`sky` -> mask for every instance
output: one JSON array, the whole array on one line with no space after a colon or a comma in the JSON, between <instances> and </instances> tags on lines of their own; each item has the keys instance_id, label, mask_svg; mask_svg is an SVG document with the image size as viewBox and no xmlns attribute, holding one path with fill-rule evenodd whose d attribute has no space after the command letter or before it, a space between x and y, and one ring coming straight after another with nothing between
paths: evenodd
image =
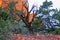
<instances>
[{"instance_id":1,"label":"sky","mask_svg":"<svg viewBox=\"0 0 60 40\"><path fill-rule=\"evenodd\" d=\"M37 7L38 8L41 4L42 6L42 3L46 0L28 0L29 6L29 11L31 9L32 5L36 5ZM59 9L60 7L60 0L49 0L47 1L52 1L53 3L53 7L55 10L55 8Z\"/></svg>"}]
</instances>

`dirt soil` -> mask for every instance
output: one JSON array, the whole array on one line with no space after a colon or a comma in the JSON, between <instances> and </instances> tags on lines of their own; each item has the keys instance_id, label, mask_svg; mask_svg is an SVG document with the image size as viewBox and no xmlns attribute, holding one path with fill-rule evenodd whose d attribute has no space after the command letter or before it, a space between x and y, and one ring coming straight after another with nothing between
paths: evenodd
<instances>
[{"instance_id":1,"label":"dirt soil","mask_svg":"<svg viewBox=\"0 0 60 40\"><path fill-rule=\"evenodd\" d=\"M45 35L39 34L30 35L26 35L16 34L11 34L10 36L9 34L10 40L60 40L60 35L55 35L49 34Z\"/></svg>"}]
</instances>

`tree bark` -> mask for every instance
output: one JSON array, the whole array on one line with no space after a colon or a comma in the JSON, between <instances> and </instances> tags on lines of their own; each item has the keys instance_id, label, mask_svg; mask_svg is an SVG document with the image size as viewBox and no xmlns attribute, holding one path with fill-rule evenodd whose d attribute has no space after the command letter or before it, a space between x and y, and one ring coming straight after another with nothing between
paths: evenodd
<instances>
[{"instance_id":1,"label":"tree bark","mask_svg":"<svg viewBox=\"0 0 60 40\"><path fill-rule=\"evenodd\" d=\"M30 34L34 34L34 30L32 26L31 25L30 23L28 26L28 27Z\"/></svg>"}]
</instances>

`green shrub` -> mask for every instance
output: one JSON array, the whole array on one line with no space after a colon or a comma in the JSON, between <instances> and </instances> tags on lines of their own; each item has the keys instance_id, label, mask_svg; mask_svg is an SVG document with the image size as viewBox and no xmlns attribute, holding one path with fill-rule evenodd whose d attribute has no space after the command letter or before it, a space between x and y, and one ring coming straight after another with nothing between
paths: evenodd
<instances>
[{"instance_id":1,"label":"green shrub","mask_svg":"<svg viewBox=\"0 0 60 40\"><path fill-rule=\"evenodd\" d=\"M58 34L60 34L60 28L51 28L47 30L47 33Z\"/></svg>"}]
</instances>

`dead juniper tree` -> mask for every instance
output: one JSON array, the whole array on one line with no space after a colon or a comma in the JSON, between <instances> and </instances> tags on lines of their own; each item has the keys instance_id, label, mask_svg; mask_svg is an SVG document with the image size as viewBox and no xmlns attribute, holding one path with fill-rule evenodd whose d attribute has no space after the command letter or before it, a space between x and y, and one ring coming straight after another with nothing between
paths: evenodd
<instances>
[{"instance_id":1,"label":"dead juniper tree","mask_svg":"<svg viewBox=\"0 0 60 40\"><path fill-rule=\"evenodd\" d=\"M25 27L28 28L30 33L33 34L34 32L32 25L32 23L34 20L35 15L36 17L35 13L37 13L32 10L37 6L35 6L33 5L30 11L29 10L29 6L28 2L24 2L24 4L22 1L22 5L20 6L22 6L22 10L19 11L21 11L20 14L18 14L15 6L16 3L12 2L10 2L6 8L10 13L18 17L18 19L23 21L25 24L24 28ZM31 12L33 11L32 16L33 14L31 21L29 23L29 18L31 17L29 17ZM26 9L26 13L22 11L24 10L23 7ZM15 18L14 17L14 19L15 19Z\"/></svg>"}]
</instances>

